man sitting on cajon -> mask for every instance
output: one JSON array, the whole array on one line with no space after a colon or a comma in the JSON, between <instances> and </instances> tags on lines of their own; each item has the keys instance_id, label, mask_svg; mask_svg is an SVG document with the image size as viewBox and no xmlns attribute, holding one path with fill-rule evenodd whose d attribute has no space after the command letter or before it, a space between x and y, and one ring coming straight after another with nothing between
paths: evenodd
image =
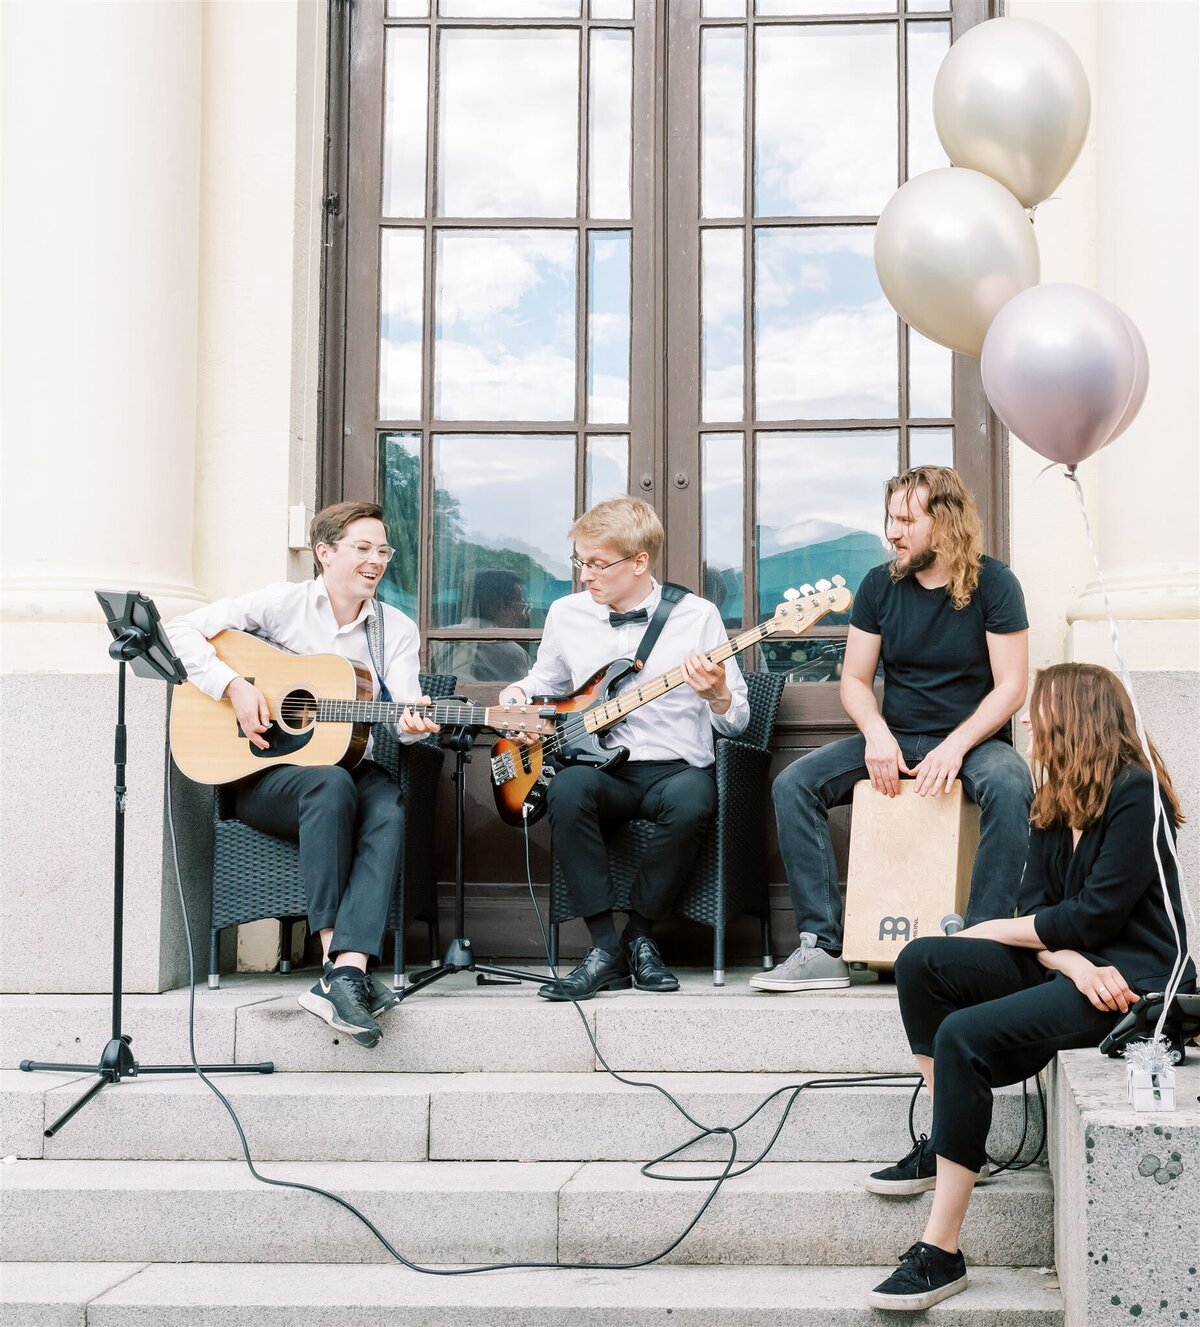
<instances>
[{"instance_id":1,"label":"man sitting on cajon","mask_svg":"<svg viewBox=\"0 0 1200 1327\"><path fill-rule=\"evenodd\" d=\"M1020 584L1006 565L982 554L981 522L973 498L953 469L922 465L890 480L886 490L886 537L896 556L866 575L856 597L847 638L839 698L860 732L810 753L783 770L772 785L779 839L801 944L783 963L750 979L756 989L785 992L846 987L850 976L842 957L842 907L827 811L850 800L856 783L867 778L880 794L896 796L901 774L914 776L918 796L946 793L956 778L981 811L981 835L972 876L968 924L1021 912L1020 884L1033 788L1027 766L1011 745L1007 723L1023 704L1027 688L1028 623ZM885 675L882 714L872 687L880 657Z\"/></svg>"}]
</instances>

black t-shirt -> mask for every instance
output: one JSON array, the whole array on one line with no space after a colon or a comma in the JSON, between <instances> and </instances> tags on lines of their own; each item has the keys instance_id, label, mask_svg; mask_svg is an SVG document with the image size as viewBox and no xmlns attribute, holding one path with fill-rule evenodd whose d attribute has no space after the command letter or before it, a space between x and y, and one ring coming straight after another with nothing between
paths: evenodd
<instances>
[{"instance_id":1,"label":"black t-shirt","mask_svg":"<svg viewBox=\"0 0 1200 1327\"><path fill-rule=\"evenodd\" d=\"M894 583L887 564L872 568L864 578L853 604L850 625L880 637L884 677L883 718L895 735L944 737L971 715L994 686L985 633L1008 634L1029 628L1021 586L1012 571L999 560L983 557L979 582L967 606L956 610L945 587L925 590L912 574ZM1008 736L1007 724L998 736Z\"/></svg>"}]
</instances>

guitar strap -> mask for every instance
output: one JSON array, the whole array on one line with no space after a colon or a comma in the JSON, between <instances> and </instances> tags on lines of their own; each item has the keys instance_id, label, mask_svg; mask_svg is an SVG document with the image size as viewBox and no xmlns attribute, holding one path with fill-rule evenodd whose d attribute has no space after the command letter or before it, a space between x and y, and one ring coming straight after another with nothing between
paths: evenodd
<instances>
[{"instance_id":1,"label":"guitar strap","mask_svg":"<svg viewBox=\"0 0 1200 1327\"><path fill-rule=\"evenodd\" d=\"M392 703L393 698L384 680L383 663L385 659L384 644L385 643L382 604L375 600L372 604L372 612L366 623L366 633L371 662L379 684L379 699L386 703Z\"/></svg>"},{"instance_id":2,"label":"guitar strap","mask_svg":"<svg viewBox=\"0 0 1200 1327\"><path fill-rule=\"evenodd\" d=\"M642 670L673 608L690 592L686 587L670 582L664 582L661 586L660 601L636 650L634 662L636 670Z\"/></svg>"}]
</instances>

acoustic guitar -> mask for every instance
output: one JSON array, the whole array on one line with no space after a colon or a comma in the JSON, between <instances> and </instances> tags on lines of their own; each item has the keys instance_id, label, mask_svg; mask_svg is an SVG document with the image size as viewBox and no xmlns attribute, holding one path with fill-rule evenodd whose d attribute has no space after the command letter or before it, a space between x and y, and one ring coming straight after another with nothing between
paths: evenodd
<instances>
[{"instance_id":1,"label":"acoustic guitar","mask_svg":"<svg viewBox=\"0 0 1200 1327\"><path fill-rule=\"evenodd\" d=\"M538 820L546 811L546 789L556 766L582 762L602 769L614 766L628 758L628 748L604 745L600 736L632 712L685 683L680 668L623 690L619 687L637 668L631 659L618 659L598 671L570 696L531 698L535 713L552 719L554 732L529 745L507 737L498 738L491 751L491 780L497 811L505 823L515 826ZM854 598L840 575L800 590L789 590L769 620L708 651L704 657L719 664L777 633L802 634L827 614L848 611Z\"/></svg>"},{"instance_id":2,"label":"acoustic guitar","mask_svg":"<svg viewBox=\"0 0 1200 1327\"><path fill-rule=\"evenodd\" d=\"M355 767L364 755L372 723L397 723L406 708L449 726L553 734L553 720L532 706L486 707L455 700L440 700L428 705L373 701L371 671L338 655L295 655L237 630L224 630L210 640L219 658L257 687L266 698L272 721L263 736L268 749L255 747L244 734L228 699L214 700L188 682L177 690L171 712L170 745L176 764L186 776L201 784L225 784L278 765Z\"/></svg>"}]
</instances>

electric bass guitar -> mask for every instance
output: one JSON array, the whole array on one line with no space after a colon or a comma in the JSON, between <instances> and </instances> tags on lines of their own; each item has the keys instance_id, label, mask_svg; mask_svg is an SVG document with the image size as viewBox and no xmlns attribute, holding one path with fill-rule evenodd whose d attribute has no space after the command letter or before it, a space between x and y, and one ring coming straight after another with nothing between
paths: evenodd
<instances>
[{"instance_id":1,"label":"electric bass guitar","mask_svg":"<svg viewBox=\"0 0 1200 1327\"><path fill-rule=\"evenodd\" d=\"M171 709L170 751L182 773L198 783L225 784L278 765L355 767L364 755L372 723L397 723L407 708L445 726L526 731L552 737L554 723L534 706L486 707L455 700L440 700L428 705L373 701L371 671L338 655L295 655L237 630L224 630L210 640L219 658L257 687L266 698L272 722L261 736L268 743L265 750L254 746L242 730L229 700L212 699L189 682L179 687Z\"/></svg>"},{"instance_id":2,"label":"electric bass guitar","mask_svg":"<svg viewBox=\"0 0 1200 1327\"><path fill-rule=\"evenodd\" d=\"M601 769L616 766L628 757L627 747L602 745L601 734L635 710L685 683L680 668L620 691L621 684L637 669L632 659L618 659L601 669L570 696L532 698L533 713L553 721L553 732L528 745L503 735L493 744L490 764L493 795L500 818L512 826L538 821L546 810L546 789L556 766L584 762ZM854 598L840 575L823 581L799 591L789 590L771 619L708 651L704 658L719 664L776 633L801 634L829 613L847 612Z\"/></svg>"}]
</instances>

